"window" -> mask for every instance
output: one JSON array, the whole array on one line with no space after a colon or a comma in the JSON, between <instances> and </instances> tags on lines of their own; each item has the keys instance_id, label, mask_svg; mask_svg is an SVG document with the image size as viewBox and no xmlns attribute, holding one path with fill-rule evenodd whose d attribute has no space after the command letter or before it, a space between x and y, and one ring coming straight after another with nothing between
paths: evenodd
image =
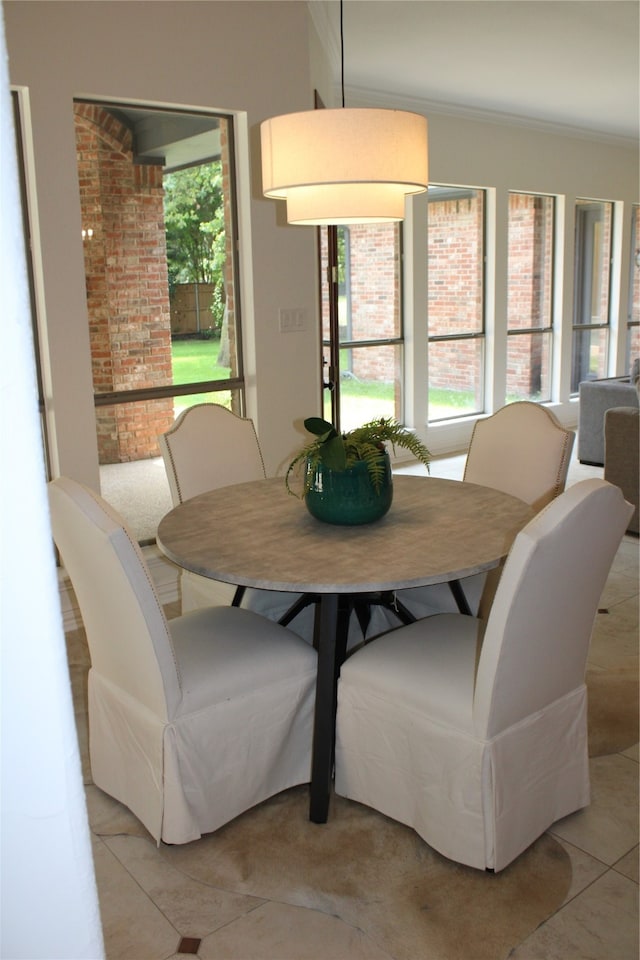
<instances>
[{"instance_id":1,"label":"window","mask_svg":"<svg viewBox=\"0 0 640 960\"><path fill-rule=\"evenodd\" d=\"M609 202L578 199L576 203L575 224L574 303L571 391L573 395L578 394L578 385L583 380L606 377L609 342L611 255L613 204Z\"/></svg>"},{"instance_id":2,"label":"window","mask_svg":"<svg viewBox=\"0 0 640 960\"><path fill-rule=\"evenodd\" d=\"M78 100L74 104L76 147L101 492L118 508L143 542L148 542L147 525L139 524L137 490L145 482L147 463L164 473L157 440L186 406L205 401L221 403L239 413L245 412L236 263L233 122L224 115Z\"/></svg>"},{"instance_id":3,"label":"window","mask_svg":"<svg viewBox=\"0 0 640 960\"><path fill-rule=\"evenodd\" d=\"M233 126L225 116L80 101L74 104L75 128L97 433L100 464L114 464L160 456L156 436L165 431L185 406L205 400L224 403L240 413L244 409L239 314L235 278L235 213L233 193Z\"/></svg>"},{"instance_id":4,"label":"window","mask_svg":"<svg viewBox=\"0 0 640 960\"><path fill-rule=\"evenodd\" d=\"M507 401L528 400L543 402L551 399L551 365L553 276L554 197L513 192L509 197L508 225L507 360L506 381Z\"/></svg>"},{"instance_id":5,"label":"window","mask_svg":"<svg viewBox=\"0 0 640 960\"><path fill-rule=\"evenodd\" d=\"M485 199L484 191L468 188L437 186L428 187L428 400L430 422L481 413L484 406L483 395L484 345L484 273Z\"/></svg>"},{"instance_id":6,"label":"window","mask_svg":"<svg viewBox=\"0 0 640 960\"><path fill-rule=\"evenodd\" d=\"M323 358L326 386L324 409L326 419L331 420L331 391L338 400L340 430L348 430L374 418L383 416L402 419L403 345L401 310L401 231L398 223L375 223L332 228L321 231L323 344ZM326 273L329 260L328 235L333 228L337 231L337 276L333 283ZM338 358L337 371L332 362L332 341L337 337L330 324L330 296L338 294L337 322Z\"/></svg>"},{"instance_id":7,"label":"window","mask_svg":"<svg viewBox=\"0 0 640 960\"><path fill-rule=\"evenodd\" d=\"M640 357L640 204L634 205L632 217L631 261L627 340L627 369L630 369L632 363L635 358Z\"/></svg>"}]
</instances>

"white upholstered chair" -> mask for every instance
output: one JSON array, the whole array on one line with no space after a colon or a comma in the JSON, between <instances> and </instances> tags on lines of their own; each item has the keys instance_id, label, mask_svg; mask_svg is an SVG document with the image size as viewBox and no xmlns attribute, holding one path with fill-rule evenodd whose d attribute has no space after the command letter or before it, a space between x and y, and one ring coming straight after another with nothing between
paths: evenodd
<instances>
[{"instance_id":1,"label":"white upholstered chair","mask_svg":"<svg viewBox=\"0 0 640 960\"><path fill-rule=\"evenodd\" d=\"M473 431L463 479L468 482L484 485L518 497L528 503L537 511L564 491L575 436L574 432L563 427L552 412L542 405L528 401L520 401L504 406L491 416L477 421Z\"/></svg>"},{"instance_id":2,"label":"white upholstered chair","mask_svg":"<svg viewBox=\"0 0 640 960\"><path fill-rule=\"evenodd\" d=\"M253 421L239 416L219 404L203 403L188 408L181 413L169 430L158 438L166 470L173 503L176 505L201 493L224 486L264 478L266 473Z\"/></svg>"},{"instance_id":3,"label":"white upholstered chair","mask_svg":"<svg viewBox=\"0 0 640 960\"><path fill-rule=\"evenodd\" d=\"M618 488L600 479L581 481L552 502L517 535L505 565L488 621L460 614L437 614L378 638L351 656L342 666L338 692L335 787L338 794L359 801L410 827L444 856L476 868L502 870L554 822L589 803L585 669L591 632L602 590L632 509Z\"/></svg>"},{"instance_id":4,"label":"white upholstered chair","mask_svg":"<svg viewBox=\"0 0 640 960\"><path fill-rule=\"evenodd\" d=\"M201 493L230 484L260 479L266 476L263 460L253 421L239 416L219 404L205 403L192 406L182 412L168 431L158 438L174 506ZM182 613L205 606L229 603L240 604L245 591L230 584L218 582L183 569L180 576Z\"/></svg>"},{"instance_id":5,"label":"white upholstered chair","mask_svg":"<svg viewBox=\"0 0 640 960\"><path fill-rule=\"evenodd\" d=\"M491 416L477 421L472 434L463 477L464 481L494 488L528 502L537 512L564 490L576 433L563 427L552 412L543 406L529 401L520 401L505 406ZM414 617L422 617L438 612L457 612L458 608L448 583L397 592L398 598ZM472 613L487 616L500 574L499 568L489 574L479 574L459 582Z\"/></svg>"},{"instance_id":6,"label":"white upholstered chair","mask_svg":"<svg viewBox=\"0 0 640 960\"><path fill-rule=\"evenodd\" d=\"M158 438L174 506L201 493L228 485L262 479L267 475L253 421L235 414L219 404L205 403L193 406L182 412L169 430ZM248 607L274 620L281 620L300 598L299 594L239 588L184 570L180 574L182 613L206 606L231 603ZM313 611L309 610L296 617L290 628L310 639L313 634ZM226 531L220 530L223 539Z\"/></svg>"},{"instance_id":7,"label":"white upholstered chair","mask_svg":"<svg viewBox=\"0 0 640 960\"><path fill-rule=\"evenodd\" d=\"M158 842L185 843L214 830L262 800L289 787L310 780L313 717L317 655L311 646L288 630L252 612L230 606L197 610L167 623L141 552L116 512L103 499L73 480L62 478L48 485L53 535L76 594L87 636L91 661L89 676L89 750L94 784L129 807Z\"/></svg>"}]
</instances>

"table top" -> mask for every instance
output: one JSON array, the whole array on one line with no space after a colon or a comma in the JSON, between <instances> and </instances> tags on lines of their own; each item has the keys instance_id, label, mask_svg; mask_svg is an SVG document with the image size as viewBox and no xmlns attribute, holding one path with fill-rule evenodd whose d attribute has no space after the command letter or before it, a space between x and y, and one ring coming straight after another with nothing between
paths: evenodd
<instances>
[{"instance_id":1,"label":"table top","mask_svg":"<svg viewBox=\"0 0 640 960\"><path fill-rule=\"evenodd\" d=\"M174 562L191 571L220 581L265 589L310 593L363 593L401 589L460 578L492 568L505 557L516 534L534 514L529 504L494 489L460 481L426 477L393 475L394 498L389 513L379 521L361 526L334 526L312 518L303 502L287 493L282 477L223 487L195 497L174 508L159 522L157 545Z\"/></svg>"}]
</instances>

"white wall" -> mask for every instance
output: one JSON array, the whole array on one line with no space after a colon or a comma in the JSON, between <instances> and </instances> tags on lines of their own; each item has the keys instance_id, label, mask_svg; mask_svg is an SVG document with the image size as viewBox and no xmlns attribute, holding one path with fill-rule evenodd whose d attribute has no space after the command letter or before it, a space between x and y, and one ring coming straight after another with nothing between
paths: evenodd
<instances>
[{"instance_id":1,"label":"white wall","mask_svg":"<svg viewBox=\"0 0 640 960\"><path fill-rule=\"evenodd\" d=\"M10 95L0 8L0 281L3 292L2 337L3 374L0 383L0 443L4 456L0 479L0 604L2 769L0 903L0 956L14 960L98 960L104 953L60 607L54 555L51 541L37 401L35 366L29 314L29 299Z\"/></svg>"}]
</instances>

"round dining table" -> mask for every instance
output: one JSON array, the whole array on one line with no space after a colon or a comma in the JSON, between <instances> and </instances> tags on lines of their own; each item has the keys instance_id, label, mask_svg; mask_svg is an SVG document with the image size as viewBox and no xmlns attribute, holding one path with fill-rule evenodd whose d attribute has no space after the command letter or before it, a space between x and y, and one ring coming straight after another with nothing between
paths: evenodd
<instances>
[{"instance_id":1,"label":"round dining table","mask_svg":"<svg viewBox=\"0 0 640 960\"><path fill-rule=\"evenodd\" d=\"M226 486L194 497L175 507L159 523L156 544L167 557L181 567L206 577L241 586L303 594L316 600L315 640L318 660L310 798L310 819L321 824L327 820L332 776L337 685L340 666L345 657L348 620L354 601L407 588L457 580L495 567L506 557L514 537L533 515L532 508L521 500L491 488L454 480L417 476L393 475L393 502L388 513L376 522L359 526L335 526L312 518L301 500L287 492L282 477Z\"/></svg>"}]
</instances>

